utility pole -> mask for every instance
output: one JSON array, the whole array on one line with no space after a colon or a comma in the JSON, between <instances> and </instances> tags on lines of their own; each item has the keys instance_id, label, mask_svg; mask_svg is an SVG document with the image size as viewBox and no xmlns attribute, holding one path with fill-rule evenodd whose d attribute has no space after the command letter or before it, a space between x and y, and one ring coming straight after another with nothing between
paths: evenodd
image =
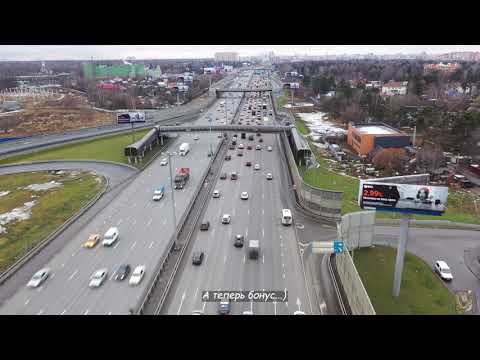
<instances>
[{"instance_id":1,"label":"utility pole","mask_svg":"<svg viewBox=\"0 0 480 360\"><path fill-rule=\"evenodd\" d=\"M174 246L176 249L178 238L177 229L177 225L175 207L174 186L172 171L171 154L172 153L168 152L168 159L169 165L170 179L171 191L172 205L172 209L174 225Z\"/></svg>"}]
</instances>

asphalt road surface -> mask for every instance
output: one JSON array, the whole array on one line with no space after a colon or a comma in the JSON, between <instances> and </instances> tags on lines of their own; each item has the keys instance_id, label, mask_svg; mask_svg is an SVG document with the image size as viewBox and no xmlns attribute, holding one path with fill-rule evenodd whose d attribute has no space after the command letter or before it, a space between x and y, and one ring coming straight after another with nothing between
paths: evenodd
<instances>
[{"instance_id":1,"label":"asphalt road surface","mask_svg":"<svg viewBox=\"0 0 480 360\"><path fill-rule=\"evenodd\" d=\"M0 314L128 314L130 309L136 307L141 300L149 279L153 275L152 270L165 251L173 233L173 221L169 172L169 166L159 166L162 157L158 157L148 168L143 171L120 192L116 198L73 236L67 244L46 263L42 265L51 269L52 273L45 283L37 289L30 289L21 284L16 293L2 304ZM190 143L191 151L186 157L172 157L173 172L182 167L190 167L191 173L189 182L183 190L175 190L176 214L177 220L181 217L191 199L198 184L210 161L207 154L211 146L215 146L218 142L217 134L202 133L199 140L193 140L194 133L179 136L171 146L171 151L178 151L179 144L186 141ZM119 282L111 280L114 270L122 263L129 263L133 268L138 265L146 265L146 274L139 286L131 287L126 280ZM120 235L114 247L108 248L98 245L93 249L83 249L82 245L91 233L97 233L103 235L110 226L118 226ZM88 287L89 280L94 271L104 267L108 268L108 279L100 288L94 289ZM153 191L161 185L165 185L166 194L160 202L152 202ZM203 116L197 120L200 125L208 123L206 114L214 112L217 108L213 107ZM15 281L15 276L5 282ZM239 100L231 100L230 104Z\"/></svg>"},{"instance_id":2,"label":"asphalt road surface","mask_svg":"<svg viewBox=\"0 0 480 360\"><path fill-rule=\"evenodd\" d=\"M409 237L407 245L407 251L411 252L420 257L430 265L433 272L433 265L435 261L442 260L446 262L451 269L454 279L449 283L444 283L452 292L470 289L476 294L477 303L480 298L480 281L468 268L465 263L464 252L468 249L480 246L480 232L476 231L441 229L419 228L410 227L409 232ZM399 227L391 227L375 226L376 237L375 244L397 247L398 243Z\"/></svg>"}]
</instances>

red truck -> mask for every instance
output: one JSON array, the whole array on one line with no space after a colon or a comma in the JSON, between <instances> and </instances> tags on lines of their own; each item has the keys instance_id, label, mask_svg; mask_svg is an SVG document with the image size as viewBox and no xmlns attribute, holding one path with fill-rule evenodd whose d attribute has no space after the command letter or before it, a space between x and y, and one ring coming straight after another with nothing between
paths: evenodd
<instances>
[{"instance_id":1,"label":"red truck","mask_svg":"<svg viewBox=\"0 0 480 360\"><path fill-rule=\"evenodd\" d=\"M180 168L179 172L177 174L174 179L175 187L175 189L183 189L185 185L189 178L190 170L189 168Z\"/></svg>"}]
</instances>

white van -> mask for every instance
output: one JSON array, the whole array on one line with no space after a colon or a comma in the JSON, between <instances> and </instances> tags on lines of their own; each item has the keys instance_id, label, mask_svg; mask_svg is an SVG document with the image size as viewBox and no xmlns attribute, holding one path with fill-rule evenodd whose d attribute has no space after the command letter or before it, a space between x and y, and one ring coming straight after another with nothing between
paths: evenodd
<instances>
[{"instance_id":1,"label":"white van","mask_svg":"<svg viewBox=\"0 0 480 360\"><path fill-rule=\"evenodd\" d=\"M117 241L119 236L119 232L118 228L114 227L112 227L107 230L107 231L104 235L104 236L102 244L104 246L110 246Z\"/></svg>"},{"instance_id":2,"label":"white van","mask_svg":"<svg viewBox=\"0 0 480 360\"><path fill-rule=\"evenodd\" d=\"M282 209L282 224L285 225L291 225L293 220L292 215L290 209Z\"/></svg>"}]
</instances>

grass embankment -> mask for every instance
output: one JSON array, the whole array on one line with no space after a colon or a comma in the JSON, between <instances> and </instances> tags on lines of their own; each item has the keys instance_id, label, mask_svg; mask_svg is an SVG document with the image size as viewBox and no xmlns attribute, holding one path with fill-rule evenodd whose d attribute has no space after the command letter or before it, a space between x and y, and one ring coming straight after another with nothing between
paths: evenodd
<instances>
[{"instance_id":1,"label":"grass embankment","mask_svg":"<svg viewBox=\"0 0 480 360\"><path fill-rule=\"evenodd\" d=\"M36 201L31 210L31 215L30 219L12 221L2 226L7 230L0 234L0 272L5 270L27 251L58 228L70 217L91 200L104 187L102 179L88 172L66 172L62 174L50 174L46 172L29 172L29 173L2 175L0 179L0 190L5 191L10 191L10 193L0 197L0 214L10 213L13 209L23 207L26 202ZM59 182L63 186L42 191L35 191L22 188L32 184L43 184L51 181Z\"/></svg>"},{"instance_id":2,"label":"grass embankment","mask_svg":"<svg viewBox=\"0 0 480 360\"><path fill-rule=\"evenodd\" d=\"M57 160L86 159L112 161L123 163L128 163L127 157L124 156L124 148L133 143L133 139L131 133L125 133L127 134L115 135L99 139L88 140L80 143L63 145L52 149L41 150L33 153L13 156L5 159L0 160L0 165L23 162L46 160ZM161 145L148 152L141 163L131 164L140 168L152 157L161 146ZM137 141L150 130L141 130L135 132L135 141Z\"/></svg>"},{"instance_id":3,"label":"grass embankment","mask_svg":"<svg viewBox=\"0 0 480 360\"><path fill-rule=\"evenodd\" d=\"M354 262L359 273L377 314L382 315L427 315L456 314L455 296L445 287L441 280L423 260L410 253L406 253L400 294L398 298L392 297L392 292L396 252L393 248L377 246L373 248L366 248L354 251Z\"/></svg>"},{"instance_id":4,"label":"grass embankment","mask_svg":"<svg viewBox=\"0 0 480 360\"><path fill-rule=\"evenodd\" d=\"M306 171L302 171L304 180L307 184L329 190L343 191L342 214L361 210L358 204L358 198L359 180L354 178L338 174L328 169L328 162L320 153L313 143L309 140L310 147L314 153L316 158L320 165L318 169L310 169ZM414 215L413 218L419 220L446 220L465 223L480 224L480 216L476 213L473 196L463 191L457 191L450 188L448 199L447 208L444 214L440 216ZM387 212L377 212L377 217L393 219L399 218L399 214Z\"/></svg>"}]
</instances>

